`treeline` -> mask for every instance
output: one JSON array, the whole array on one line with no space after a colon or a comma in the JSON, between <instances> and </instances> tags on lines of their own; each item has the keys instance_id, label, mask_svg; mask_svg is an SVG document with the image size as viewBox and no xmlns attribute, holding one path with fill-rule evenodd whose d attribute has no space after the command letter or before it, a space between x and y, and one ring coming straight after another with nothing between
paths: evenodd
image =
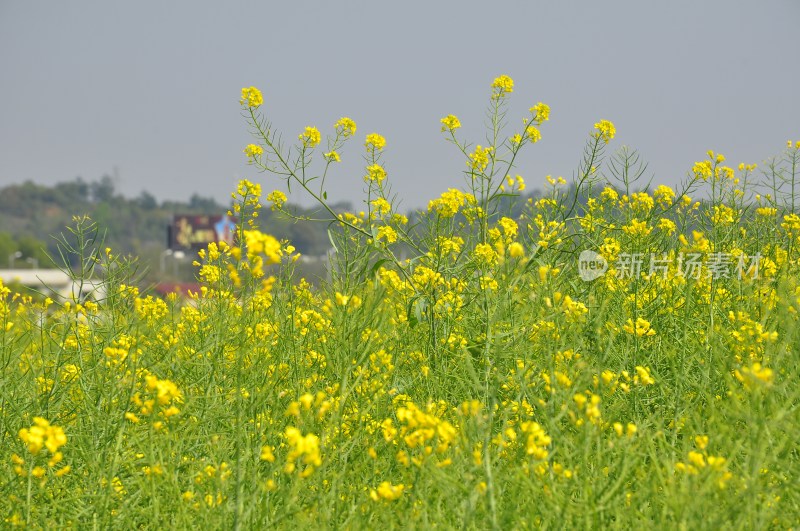
<instances>
[{"instance_id":1,"label":"treeline","mask_svg":"<svg viewBox=\"0 0 800 531\"><path fill-rule=\"evenodd\" d=\"M144 191L136 198L127 198L117 191L111 177L105 176L98 180L88 182L80 178L48 186L28 182L6 186L0 190L0 268L13 267L17 268L54 267L47 255L59 257L56 236L64 234L75 216L88 215L104 232L106 245L118 253L136 256L151 269L156 269L161 255L167 246L167 228L175 214L199 214L218 215L226 212L231 205L218 203L215 199L194 194L186 201L159 201L151 193ZM280 238L289 239L304 255L323 255L330 246L325 227L314 223L294 223L290 220L282 219L265 207L260 217L261 229ZM336 207L345 210L349 205L341 204Z\"/></svg>"}]
</instances>

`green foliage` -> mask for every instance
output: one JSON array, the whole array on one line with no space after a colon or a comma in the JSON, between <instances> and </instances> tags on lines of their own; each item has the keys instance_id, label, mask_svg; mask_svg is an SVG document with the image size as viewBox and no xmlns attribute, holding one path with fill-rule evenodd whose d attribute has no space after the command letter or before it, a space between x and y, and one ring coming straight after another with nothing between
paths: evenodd
<instances>
[{"instance_id":1,"label":"green foliage","mask_svg":"<svg viewBox=\"0 0 800 531\"><path fill-rule=\"evenodd\" d=\"M334 157L326 150L318 172L311 170L322 133L309 127L289 150L253 111L263 169L282 171L288 182L320 200L320 219L336 249L336 271L316 288L297 276L295 248L259 231L260 184L240 182L233 210L241 214L238 247L213 243L196 258L202 289L188 297L153 298L136 288L136 264L105 248L96 224L80 216L60 243L84 278L105 270L102 301L33 302L0 285L0 517L5 525L41 528L195 528L199 523L214 528L670 528L793 528L800 522L799 462L795 438L800 429L797 346L800 341L800 220L783 194L758 197L753 167L728 168L719 153L697 162L680 192L664 186L636 193L637 161L631 149L604 155L615 129L605 120L594 125L572 186L551 177L541 196L512 211L524 181L511 175L518 149L537 135L527 125L547 120L544 106L533 106L523 133L504 134L504 101L514 82L503 75L492 84L488 146L471 148L454 134L459 119L446 116L444 130L465 158L466 191L448 191L407 222L394 211L379 165L384 145L378 136L367 136L367 197L364 216L334 210L319 187ZM738 259L760 255L760 267L716 275L710 264L724 255ZM800 156L799 142L790 144L768 178L779 172L791 185ZM627 270L634 253L652 253L670 262L663 271ZM590 280L577 257L588 250L606 273ZM285 215L309 222L274 191L266 197ZM245 112L263 105L262 94L252 86L241 94ZM345 130L355 132L355 123L338 122L327 150L341 148ZM690 254L701 262L696 275L686 268ZM710 197L704 204L690 197L704 187Z\"/></svg>"},{"instance_id":2,"label":"green foliage","mask_svg":"<svg viewBox=\"0 0 800 531\"><path fill-rule=\"evenodd\" d=\"M60 233L65 226L70 225L73 215L87 215L104 229L106 243L120 253L139 256L149 272L144 282L159 281L159 258L166 245L166 230L174 214L200 214L219 215L229 208L211 199L194 194L186 201L159 201L146 190L134 199L128 199L115 192L112 179L105 177L97 182L86 182L79 178L73 181L59 183L51 187L28 183L6 186L0 190L0 268L8 267L8 257L19 251L23 256L13 262L16 267L30 268L36 263L41 267L55 267L48 256L57 256L57 243L51 235ZM329 247L325 228L307 224L299 224L268 211L258 220L263 229L280 238L291 240L302 253L313 256L325 255ZM347 205L337 205L337 209L344 209ZM192 280L191 274L182 279Z\"/></svg>"}]
</instances>

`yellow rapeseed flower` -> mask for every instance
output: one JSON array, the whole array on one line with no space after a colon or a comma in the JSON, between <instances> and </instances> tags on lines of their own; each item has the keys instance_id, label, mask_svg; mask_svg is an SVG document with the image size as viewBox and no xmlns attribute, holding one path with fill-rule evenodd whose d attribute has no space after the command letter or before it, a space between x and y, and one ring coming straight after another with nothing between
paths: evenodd
<instances>
[{"instance_id":1,"label":"yellow rapeseed flower","mask_svg":"<svg viewBox=\"0 0 800 531\"><path fill-rule=\"evenodd\" d=\"M342 136L347 137L352 136L356 131L356 123L351 119L347 117L343 117L335 123L334 127Z\"/></svg>"},{"instance_id":2,"label":"yellow rapeseed flower","mask_svg":"<svg viewBox=\"0 0 800 531\"><path fill-rule=\"evenodd\" d=\"M258 88L252 86L248 88L242 88L241 97L240 103L247 106L251 108L256 108L263 104L263 98L262 94Z\"/></svg>"},{"instance_id":3,"label":"yellow rapeseed flower","mask_svg":"<svg viewBox=\"0 0 800 531\"><path fill-rule=\"evenodd\" d=\"M263 154L263 149L261 146L253 144L248 144L244 150L244 152L249 159L254 159L254 158Z\"/></svg>"},{"instance_id":4,"label":"yellow rapeseed flower","mask_svg":"<svg viewBox=\"0 0 800 531\"><path fill-rule=\"evenodd\" d=\"M262 460L270 463L275 461L275 457L273 452L275 448L267 445L262 447L260 457L261 461Z\"/></svg>"},{"instance_id":5,"label":"yellow rapeseed flower","mask_svg":"<svg viewBox=\"0 0 800 531\"><path fill-rule=\"evenodd\" d=\"M385 147L386 141L384 137L380 135L375 133L370 133L366 138L365 145L368 150L381 150Z\"/></svg>"},{"instance_id":6,"label":"yellow rapeseed flower","mask_svg":"<svg viewBox=\"0 0 800 531\"><path fill-rule=\"evenodd\" d=\"M614 138L615 134L615 128L613 123L607 120L602 120L594 125L596 132L594 136L603 140L607 143Z\"/></svg>"},{"instance_id":7,"label":"yellow rapeseed flower","mask_svg":"<svg viewBox=\"0 0 800 531\"><path fill-rule=\"evenodd\" d=\"M632 236L647 236L652 232L652 228L647 225L646 221L640 221L634 218L630 222L630 223L622 227L623 232Z\"/></svg>"},{"instance_id":8,"label":"yellow rapeseed flower","mask_svg":"<svg viewBox=\"0 0 800 531\"><path fill-rule=\"evenodd\" d=\"M713 174L713 169L711 161L706 160L697 162L693 165L692 172L696 177L702 180L707 181Z\"/></svg>"},{"instance_id":9,"label":"yellow rapeseed flower","mask_svg":"<svg viewBox=\"0 0 800 531\"><path fill-rule=\"evenodd\" d=\"M244 234L248 258L251 262L254 261L262 255L266 256L268 264L275 264L280 262L282 252L280 243L277 239L270 235L257 230L245 230Z\"/></svg>"},{"instance_id":10,"label":"yellow rapeseed flower","mask_svg":"<svg viewBox=\"0 0 800 531\"><path fill-rule=\"evenodd\" d=\"M656 334L655 330L653 329L648 321L638 316L634 325L632 319L628 319L623 328L627 333L640 337L647 336L652 336Z\"/></svg>"},{"instance_id":11,"label":"yellow rapeseed flower","mask_svg":"<svg viewBox=\"0 0 800 531\"><path fill-rule=\"evenodd\" d=\"M469 155L469 160L467 163L472 169L478 172L483 172L489 164L489 157L493 150L492 147L483 148L481 145L477 145L474 152Z\"/></svg>"},{"instance_id":12,"label":"yellow rapeseed flower","mask_svg":"<svg viewBox=\"0 0 800 531\"><path fill-rule=\"evenodd\" d=\"M661 218L657 225L659 229L665 232L671 236L676 230L676 224L671 220L667 218Z\"/></svg>"},{"instance_id":13,"label":"yellow rapeseed flower","mask_svg":"<svg viewBox=\"0 0 800 531\"><path fill-rule=\"evenodd\" d=\"M373 164L366 168L368 173L364 178L365 182L375 182L380 184L386 177L386 171L383 167L378 164Z\"/></svg>"},{"instance_id":14,"label":"yellow rapeseed flower","mask_svg":"<svg viewBox=\"0 0 800 531\"><path fill-rule=\"evenodd\" d=\"M492 97L494 99L498 99L505 96L505 94L513 92L513 88L514 84L513 79L506 75L502 75L496 78L495 78L491 86L494 89Z\"/></svg>"},{"instance_id":15,"label":"yellow rapeseed flower","mask_svg":"<svg viewBox=\"0 0 800 531\"><path fill-rule=\"evenodd\" d=\"M397 241L397 233L392 227L388 226L380 226L377 231L377 240L384 240L388 243L393 243Z\"/></svg>"},{"instance_id":16,"label":"yellow rapeseed flower","mask_svg":"<svg viewBox=\"0 0 800 531\"><path fill-rule=\"evenodd\" d=\"M670 206L675 199L676 195L674 191L669 186L663 185L659 185L653 193L653 197L661 206L666 207Z\"/></svg>"},{"instance_id":17,"label":"yellow rapeseed flower","mask_svg":"<svg viewBox=\"0 0 800 531\"><path fill-rule=\"evenodd\" d=\"M771 368L764 367L761 363L755 362L749 367L743 367L734 371L734 376L743 384L746 389L750 390L757 386L770 387L774 380L774 372Z\"/></svg>"},{"instance_id":18,"label":"yellow rapeseed flower","mask_svg":"<svg viewBox=\"0 0 800 531\"><path fill-rule=\"evenodd\" d=\"M167 379L162 380L153 375L147 375L145 378L147 389L156 392L156 399L160 405L165 405L170 404L173 400L178 402L182 401L182 394L174 382Z\"/></svg>"},{"instance_id":19,"label":"yellow rapeseed flower","mask_svg":"<svg viewBox=\"0 0 800 531\"><path fill-rule=\"evenodd\" d=\"M280 209L285 204L287 200L287 196L283 192L278 190L274 190L267 195L267 200L273 203L273 209Z\"/></svg>"},{"instance_id":20,"label":"yellow rapeseed flower","mask_svg":"<svg viewBox=\"0 0 800 531\"><path fill-rule=\"evenodd\" d=\"M534 121L541 123L549 120L550 110L550 106L540 102L530 108L530 112L534 115Z\"/></svg>"},{"instance_id":21,"label":"yellow rapeseed flower","mask_svg":"<svg viewBox=\"0 0 800 531\"><path fill-rule=\"evenodd\" d=\"M508 250L509 255L513 258L520 258L524 257L525 253L524 248L519 242L514 242L509 245Z\"/></svg>"},{"instance_id":22,"label":"yellow rapeseed flower","mask_svg":"<svg viewBox=\"0 0 800 531\"><path fill-rule=\"evenodd\" d=\"M490 245L482 243L478 243L475 248L473 254L477 262L481 265L491 267L496 264L498 257L497 253Z\"/></svg>"},{"instance_id":23,"label":"yellow rapeseed flower","mask_svg":"<svg viewBox=\"0 0 800 531\"><path fill-rule=\"evenodd\" d=\"M46 447L51 455L56 453L60 447L66 444L67 440L66 436L62 428L51 425L48 421L41 417L33 417L34 425L29 428L23 428L19 431L18 436L27 446L28 450L31 454L36 455L41 451L42 447Z\"/></svg>"},{"instance_id":24,"label":"yellow rapeseed flower","mask_svg":"<svg viewBox=\"0 0 800 531\"><path fill-rule=\"evenodd\" d=\"M731 224L735 222L737 213L734 209L726 205L715 205L713 209L712 222L715 224Z\"/></svg>"},{"instance_id":25,"label":"yellow rapeseed flower","mask_svg":"<svg viewBox=\"0 0 800 531\"><path fill-rule=\"evenodd\" d=\"M440 120L442 124L441 132L448 131L452 132L456 129L461 127L459 119L454 115L450 114Z\"/></svg>"},{"instance_id":26,"label":"yellow rapeseed flower","mask_svg":"<svg viewBox=\"0 0 800 531\"><path fill-rule=\"evenodd\" d=\"M643 385L653 385L655 382L650 373L648 368L641 366L636 366L635 368L637 375L635 378L635 381Z\"/></svg>"},{"instance_id":27,"label":"yellow rapeseed flower","mask_svg":"<svg viewBox=\"0 0 800 531\"><path fill-rule=\"evenodd\" d=\"M444 218L450 218L454 216L465 203L472 204L476 201L472 195L465 193L458 189L451 189L441 194L440 198L431 200L428 205L428 212L436 211L438 215Z\"/></svg>"},{"instance_id":28,"label":"yellow rapeseed flower","mask_svg":"<svg viewBox=\"0 0 800 531\"><path fill-rule=\"evenodd\" d=\"M531 125L526 128L526 136L529 142L534 143L539 142L542 138L541 133L537 127Z\"/></svg>"},{"instance_id":29,"label":"yellow rapeseed flower","mask_svg":"<svg viewBox=\"0 0 800 531\"><path fill-rule=\"evenodd\" d=\"M393 501L399 499L402 495L405 489L404 484L392 485L389 481L384 481L375 489L371 489L370 496L373 501L381 501L379 500Z\"/></svg>"},{"instance_id":30,"label":"yellow rapeseed flower","mask_svg":"<svg viewBox=\"0 0 800 531\"><path fill-rule=\"evenodd\" d=\"M372 209L372 217L382 217L388 214L391 210L391 205L386 199L382 198L378 198L370 202Z\"/></svg>"},{"instance_id":31,"label":"yellow rapeseed flower","mask_svg":"<svg viewBox=\"0 0 800 531\"><path fill-rule=\"evenodd\" d=\"M290 449L287 458L287 462L284 468L284 472L290 474L295 471L297 462L306 465L305 469L300 473L300 477L308 477L313 471L315 467L319 467L322 463L320 452L320 441L319 437L311 433L303 436L299 429L292 427L287 427L284 434Z\"/></svg>"},{"instance_id":32,"label":"yellow rapeseed flower","mask_svg":"<svg viewBox=\"0 0 800 531\"><path fill-rule=\"evenodd\" d=\"M308 147L313 148L320 144L321 139L321 135L318 129L311 126L307 126L304 131L297 138L302 141L304 147Z\"/></svg>"}]
</instances>

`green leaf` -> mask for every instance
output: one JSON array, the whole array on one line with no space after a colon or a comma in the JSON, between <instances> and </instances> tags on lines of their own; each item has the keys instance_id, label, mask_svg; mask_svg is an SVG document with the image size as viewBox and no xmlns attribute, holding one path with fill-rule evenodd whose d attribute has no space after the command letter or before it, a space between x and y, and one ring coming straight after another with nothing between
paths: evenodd
<instances>
[{"instance_id":1,"label":"green leaf","mask_svg":"<svg viewBox=\"0 0 800 531\"><path fill-rule=\"evenodd\" d=\"M374 276L377 272L378 270L384 263L389 262L389 260L385 258L384 258L377 261L376 262L370 269L370 276Z\"/></svg>"}]
</instances>

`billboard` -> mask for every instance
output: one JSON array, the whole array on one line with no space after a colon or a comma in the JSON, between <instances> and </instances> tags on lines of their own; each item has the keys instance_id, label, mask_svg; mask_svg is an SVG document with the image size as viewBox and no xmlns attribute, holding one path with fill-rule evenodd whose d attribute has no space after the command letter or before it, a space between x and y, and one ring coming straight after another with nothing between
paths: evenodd
<instances>
[{"instance_id":1,"label":"billboard","mask_svg":"<svg viewBox=\"0 0 800 531\"><path fill-rule=\"evenodd\" d=\"M237 219L226 215L174 215L172 222L168 227L167 242L168 249L175 251L197 251L207 247L208 243L224 241L230 245L234 244Z\"/></svg>"}]
</instances>

